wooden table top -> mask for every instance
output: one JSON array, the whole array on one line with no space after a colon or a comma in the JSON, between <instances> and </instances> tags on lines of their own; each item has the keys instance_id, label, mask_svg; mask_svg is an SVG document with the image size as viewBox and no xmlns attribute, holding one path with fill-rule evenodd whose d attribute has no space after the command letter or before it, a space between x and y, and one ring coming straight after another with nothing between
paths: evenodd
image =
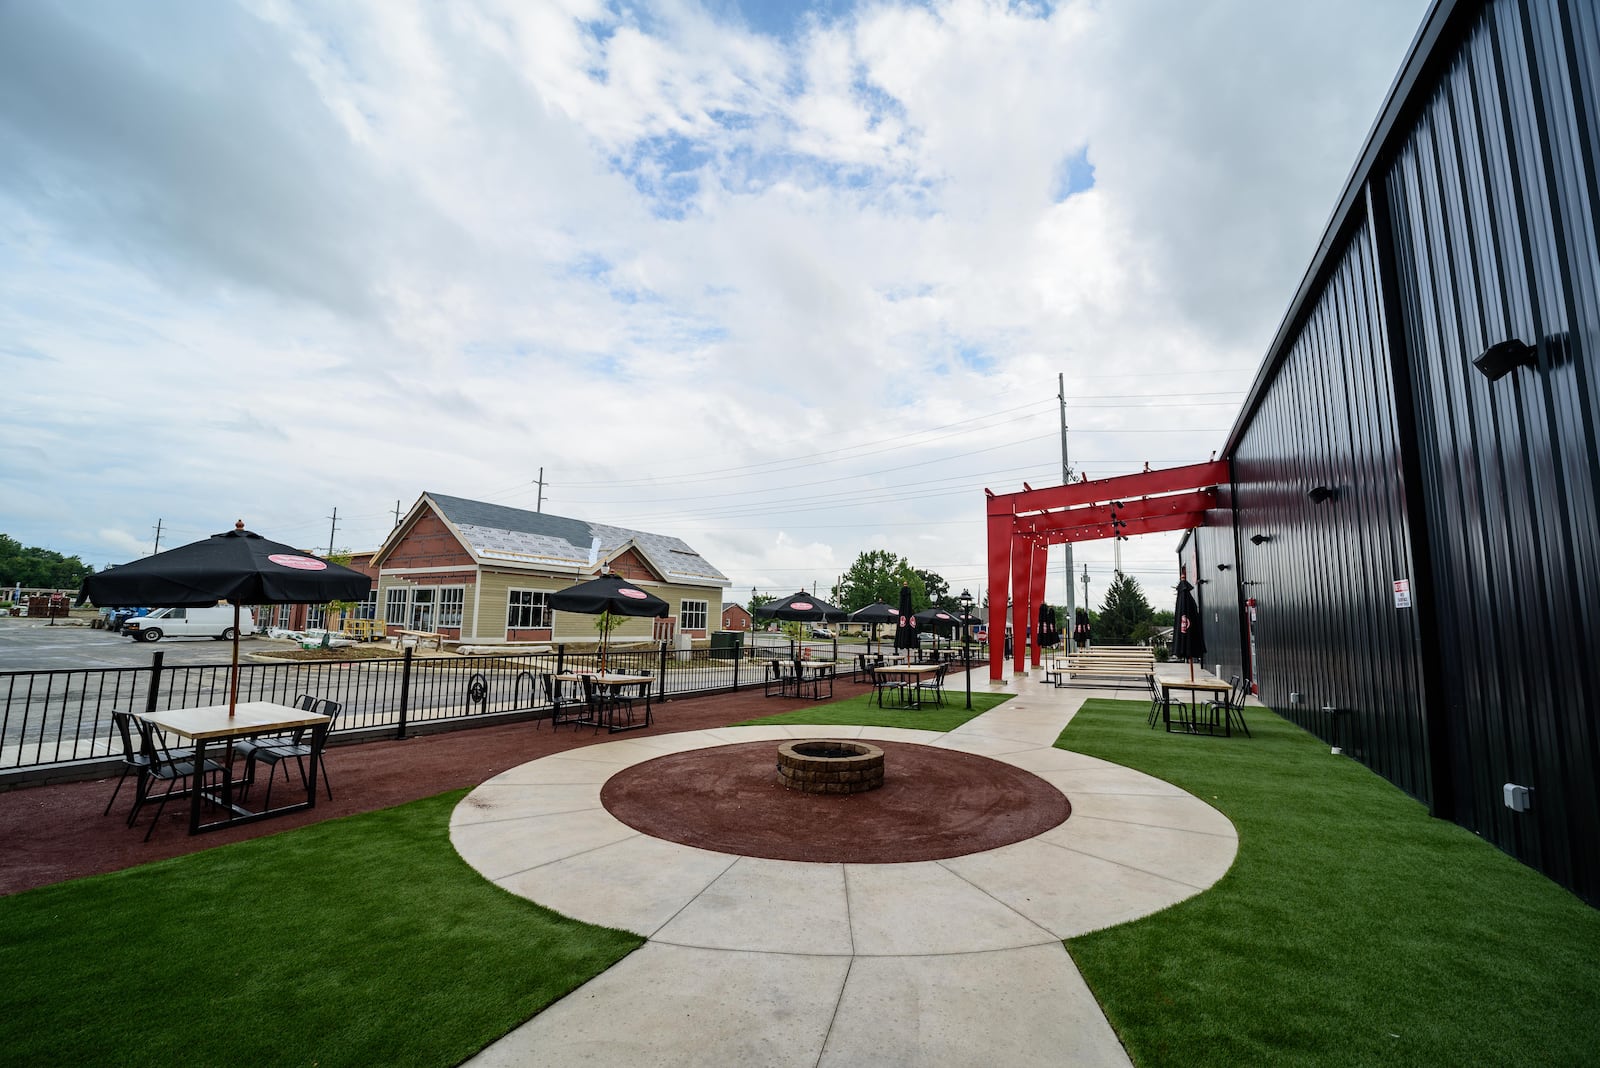
<instances>
[{"instance_id":1,"label":"wooden table top","mask_svg":"<svg viewBox=\"0 0 1600 1068\"><path fill-rule=\"evenodd\" d=\"M654 676L647 675L605 674L594 672L586 672L575 674L561 674L554 676L558 681L573 682L581 682L584 677L590 678L597 682L610 685L651 682L655 681Z\"/></svg>"},{"instance_id":2,"label":"wooden table top","mask_svg":"<svg viewBox=\"0 0 1600 1068\"><path fill-rule=\"evenodd\" d=\"M938 664L891 664L880 666L875 669L881 672L891 674L930 674L943 669L946 665Z\"/></svg>"},{"instance_id":3,"label":"wooden table top","mask_svg":"<svg viewBox=\"0 0 1600 1068\"><path fill-rule=\"evenodd\" d=\"M1176 679L1158 679L1159 685L1164 689L1182 689L1194 691L1228 692L1234 688L1232 684L1221 680L1211 679L1196 679L1192 680Z\"/></svg>"},{"instance_id":4,"label":"wooden table top","mask_svg":"<svg viewBox=\"0 0 1600 1068\"><path fill-rule=\"evenodd\" d=\"M168 710L142 714L141 718L155 727L192 739L209 739L326 724L330 720L329 716L271 702L252 701L238 703L231 717L227 704Z\"/></svg>"}]
</instances>

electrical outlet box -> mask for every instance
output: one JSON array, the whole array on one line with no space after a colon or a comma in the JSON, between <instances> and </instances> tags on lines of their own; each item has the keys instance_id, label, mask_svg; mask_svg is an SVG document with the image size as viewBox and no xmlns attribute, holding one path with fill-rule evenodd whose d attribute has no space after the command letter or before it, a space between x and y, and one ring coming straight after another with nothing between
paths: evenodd
<instances>
[{"instance_id":1,"label":"electrical outlet box","mask_svg":"<svg viewBox=\"0 0 1600 1068\"><path fill-rule=\"evenodd\" d=\"M1515 784L1508 783L1503 785L1503 796L1505 806L1515 812L1525 812L1530 810L1531 802L1532 788Z\"/></svg>"},{"instance_id":2,"label":"electrical outlet box","mask_svg":"<svg viewBox=\"0 0 1600 1068\"><path fill-rule=\"evenodd\" d=\"M1289 703L1292 705L1297 705L1302 703L1303 695L1297 691L1289 693Z\"/></svg>"}]
</instances>

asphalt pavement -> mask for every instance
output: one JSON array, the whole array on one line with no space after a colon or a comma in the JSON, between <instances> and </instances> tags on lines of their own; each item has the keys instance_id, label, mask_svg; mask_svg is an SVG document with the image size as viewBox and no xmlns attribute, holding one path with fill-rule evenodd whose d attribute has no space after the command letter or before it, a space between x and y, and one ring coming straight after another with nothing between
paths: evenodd
<instances>
[{"instance_id":1,"label":"asphalt pavement","mask_svg":"<svg viewBox=\"0 0 1600 1068\"><path fill-rule=\"evenodd\" d=\"M49 622L40 618L0 616L0 671L40 671L65 669L149 667L154 652L161 650L168 665L207 665L228 663L232 655L228 643L208 638L183 638L165 637L155 643L141 642L93 628L77 620ZM241 639L241 653L263 651L283 643L251 637Z\"/></svg>"}]
</instances>

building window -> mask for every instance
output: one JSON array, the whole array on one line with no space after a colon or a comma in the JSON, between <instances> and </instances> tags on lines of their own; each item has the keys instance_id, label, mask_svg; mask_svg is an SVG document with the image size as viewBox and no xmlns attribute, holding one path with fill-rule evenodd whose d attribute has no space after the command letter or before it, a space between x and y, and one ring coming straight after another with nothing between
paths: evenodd
<instances>
[{"instance_id":1,"label":"building window","mask_svg":"<svg viewBox=\"0 0 1600 1068\"><path fill-rule=\"evenodd\" d=\"M680 602L680 630L703 630L707 629L709 602L704 600L685 600Z\"/></svg>"},{"instance_id":2,"label":"building window","mask_svg":"<svg viewBox=\"0 0 1600 1068\"><path fill-rule=\"evenodd\" d=\"M372 620L377 619L378 592L375 585L367 594L363 600L358 602L351 616L353 619Z\"/></svg>"},{"instance_id":3,"label":"building window","mask_svg":"<svg viewBox=\"0 0 1600 1068\"><path fill-rule=\"evenodd\" d=\"M464 610L464 587L440 588L438 600L438 627L443 628L454 628L459 629L462 625Z\"/></svg>"},{"instance_id":4,"label":"building window","mask_svg":"<svg viewBox=\"0 0 1600 1068\"><path fill-rule=\"evenodd\" d=\"M409 591L407 587L401 586L388 588L386 596L386 609L385 620L386 624L403 627L407 625L409 617Z\"/></svg>"},{"instance_id":5,"label":"building window","mask_svg":"<svg viewBox=\"0 0 1600 1068\"><path fill-rule=\"evenodd\" d=\"M325 629L326 604L309 604L306 621L306 629Z\"/></svg>"},{"instance_id":6,"label":"building window","mask_svg":"<svg viewBox=\"0 0 1600 1068\"><path fill-rule=\"evenodd\" d=\"M508 596L507 629L551 629L552 623L547 592L530 590L510 590Z\"/></svg>"}]
</instances>

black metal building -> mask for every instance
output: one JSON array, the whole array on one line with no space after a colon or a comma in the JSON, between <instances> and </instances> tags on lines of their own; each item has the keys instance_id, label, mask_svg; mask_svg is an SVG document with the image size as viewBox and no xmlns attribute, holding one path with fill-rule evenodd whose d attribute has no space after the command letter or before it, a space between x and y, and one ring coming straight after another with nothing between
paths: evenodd
<instances>
[{"instance_id":1,"label":"black metal building","mask_svg":"<svg viewBox=\"0 0 1600 1068\"><path fill-rule=\"evenodd\" d=\"M1268 706L1343 749L1409 793L1596 904L1600 903L1600 711L1595 682L1600 633L1600 5L1593 0L1439 0L1427 17L1225 446L1234 473L1230 499L1180 549L1199 585L1215 663L1251 678ZM1506 791L1507 784L1530 788L1526 810Z\"/></svg>"}]
</instances>

